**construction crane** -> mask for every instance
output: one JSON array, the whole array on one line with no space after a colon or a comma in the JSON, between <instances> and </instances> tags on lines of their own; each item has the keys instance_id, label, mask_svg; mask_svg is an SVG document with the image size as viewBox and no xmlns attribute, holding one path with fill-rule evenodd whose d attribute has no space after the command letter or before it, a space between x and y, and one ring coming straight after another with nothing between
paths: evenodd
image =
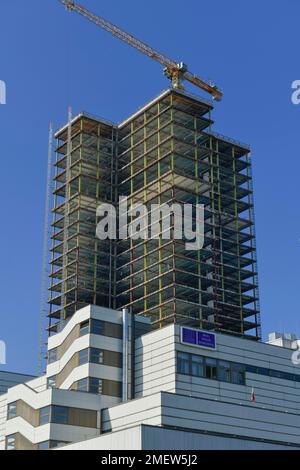
<instances>
[{"instance_id":1,"label":"construction crane","mask_svg":"<svg viewBox=\"0 0 300 470\"><path fill-rule=\"evenodd\" d=\"M81 15L93 23L104 29L136 49L163 65L164 69L164 73L171 81L173 89L184 89L183 81L185 80L200 88L210 94L214 100L220 101L222 97L222 93L214 84L206 82L190 72L187 67L183 62L178 62L169 58L163 54L155 50L143 42L101 17L91 12L84 7L70 0L59 0L69 11L73 11Z\"/></svg>"}]
</instances>

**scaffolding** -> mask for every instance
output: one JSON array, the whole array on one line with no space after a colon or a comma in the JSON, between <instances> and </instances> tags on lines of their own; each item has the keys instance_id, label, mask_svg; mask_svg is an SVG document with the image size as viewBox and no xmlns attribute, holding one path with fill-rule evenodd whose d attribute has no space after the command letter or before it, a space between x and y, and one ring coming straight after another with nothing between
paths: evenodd
<instances>
[{"instance_id":1,"label":"scaffolding","mask_svg":"<svg viewBox=\"0 0 300 470\"><path fill-rule=\"evenodd\" d=\"M47 339L45 335L47 327L47 316L48 312L47 303L47 288L48 274L49 234L50 236L49 227L50 204L51 196L51 185L52 165L53 143L53 126L50 122L49 129L48 156L47 167L46 192L45 201L44 224L43 254L42 269L41 297L40 304L39 345L38 368L38 375L42 375L44 373L43 366L43 361L46 355L46 349Z\"/></svg>"},{"instance_id":2,"label":"scaffolding","mask_svg":"<svg viewBox=\"0 0 300 470\"><path fill-rule=\"evenodd\" d=\"M101 241L96 238L96 209L101 202L112 202L114 195L114 166L115 130L113 126L82 113L73 119L70 114L68 125L56 133L57 144L56 149L54 201L53 216L52 252L50 282L50 300L49 327L50 333L59 331L68 319L79 309L89 304L101 305L107 307L112 307L112 282L113 254L112 241L108 240Z\"/></svg>"},{"instance_id":3,"label":"scaffolding","mask_svg":"<svg viewBox=\"0 0 300 470\"><path fill-rule=\"evenodd\" d=\"M212 132L211 112L213 108L210 102L177 90L168 90L118 126L82 113L70 120L69 124L57 132L56 167L54 196L49 327L50 333L55 332L81 307L91 304L120 309L126 307L135 315L149 315L154 329L175 322L260 340L260 326L251 164L249 147ZM120 196L127 196L130 205L141 203L146 205L151 214L151 204L203 204L205 208L205 243L201 250L189 251L185 249L185 240L165 239L162 231L157 239L135 240L97 240L96 235L96 209L102 201L116 205Z\"/></svg>"},{"instance_id":4,"label":"scaffolding","mask_svg":"<svg viewBox=\"0 0 300 470\"><path fill-rule=\"evenodd\" d=\"M151 317L153 327L161 327L171 322L179 323L256 339L260 339L260 329L253 206L251 182L249 148L229 139L217 136L212 132L211 105L181 92L172 90L136 114L118 128L118 186L120 194L129 196L131 204L143 203L148 206L152 204L205 204L205 244L201 251L187 251L183 240L164 240L162 232L159 239L118 241L117 254L116 295L117 307L127 307L136 315L146 315Z\"/></svg>"}]
</instances>

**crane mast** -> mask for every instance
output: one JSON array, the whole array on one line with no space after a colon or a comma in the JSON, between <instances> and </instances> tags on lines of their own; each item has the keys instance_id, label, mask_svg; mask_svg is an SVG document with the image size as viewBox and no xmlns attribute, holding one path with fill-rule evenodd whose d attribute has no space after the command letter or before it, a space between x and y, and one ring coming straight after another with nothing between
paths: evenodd
<instances>
[{"instance_id":1,"label":"crane mast","mask_svg":"<svg viewBox=\"0 0 300 470\"><path fill-rule=\"evenodd\" d=\"M185 80L200 88L210 94L215 100L220 101L222 97L222 93L214 84L208 83L190 72L184 63L173 60L149 46L144 42L136 38L132 35L124 31L117 26L101 17L91 12L81 5L69 0L58 0L70 11L74 11L108 32L112 34L149 57L163 65L165 75L171 80L173 88L178 89L184 89L183 82Z\"/></svg>"}]
</instances>

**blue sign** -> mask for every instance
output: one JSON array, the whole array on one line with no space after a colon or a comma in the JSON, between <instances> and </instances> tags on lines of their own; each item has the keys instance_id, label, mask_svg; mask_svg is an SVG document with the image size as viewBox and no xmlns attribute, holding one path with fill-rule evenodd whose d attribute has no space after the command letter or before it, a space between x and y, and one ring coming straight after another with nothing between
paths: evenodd
<instances>
[{"instance_id":1,"label":"blue sign","mask_svg":"<svg viewBox=\"0 0 300 470\"><path fill-rule=\"evenodd\" d=\"M182 343L214 350L216 349L216 336L215 334L204 331L183 327L181 329L181 339Z\"/></svg>"}]
</instances>

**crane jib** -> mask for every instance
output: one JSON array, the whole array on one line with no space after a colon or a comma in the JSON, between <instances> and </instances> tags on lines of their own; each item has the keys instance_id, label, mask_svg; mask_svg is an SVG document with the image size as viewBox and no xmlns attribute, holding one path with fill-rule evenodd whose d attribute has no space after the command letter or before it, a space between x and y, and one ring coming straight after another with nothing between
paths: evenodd
<instances>
[{"instance_id":1,"label":"crane jib","mask_svg":"<svg viewBox=\"0 0 300 470\"><path fill-rule=\"evenodd\" d=\"M112 34L149 57L155 60L165 67L165 75L171 80L174 87L183 89L182 81L186 80L201 89L211 94L213 98L219 101L222 97L222 92L213 84L208 83L196 76L190 73L185 65L169 58L133 36L112 23L97 15L91 12L81 5L69 0L59 0L68 10L76 12L108 32Z\"/></svg>"}]
</instances>

